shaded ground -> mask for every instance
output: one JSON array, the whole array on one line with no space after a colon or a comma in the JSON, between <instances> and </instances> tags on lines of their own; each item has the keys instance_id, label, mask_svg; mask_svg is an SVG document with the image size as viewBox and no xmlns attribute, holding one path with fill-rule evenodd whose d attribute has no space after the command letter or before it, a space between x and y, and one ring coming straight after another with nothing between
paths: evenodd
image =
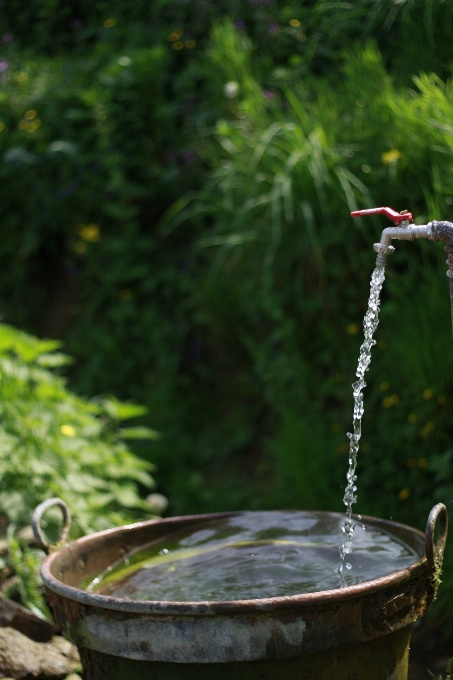
<instances>
[{"instance_id":1,"label":"shaded ground","mask_svg":"<svg viewBox=\"0 0 453 680\"><path fill-rule=\"evenodd\" d=\"M437 678L440 676L446 679L446 670L449 659L453 656L453 638L445 639L439 626L422 633L415 630L412 638L409 667L409 680L432 680L429 670Z\"/></svg>"}]
</instances>

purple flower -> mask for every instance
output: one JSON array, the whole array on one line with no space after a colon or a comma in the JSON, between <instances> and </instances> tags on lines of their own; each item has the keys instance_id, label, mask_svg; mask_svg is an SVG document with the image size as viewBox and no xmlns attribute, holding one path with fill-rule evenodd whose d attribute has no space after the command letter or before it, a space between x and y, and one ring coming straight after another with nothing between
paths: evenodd
<instances>
[{"instance_id":1,"label":"purple flower","mask_svg":"<svg viewBox=\"0 0 453 680\"><path fill-rule=\"evenodd\" d=\"M273 20L269 22L268 31L270 33L274 33L278 31L279 27L279 25L277 21Z\"/></svg>"},{"instance_id":2,"label":"purple flower","mask_svg":"<svg viewBox=\"0 0 453 680\"><path fill-rule=\"evenodd\" d=\"M193 108L194 102L195 102L197 98L195 94L191 93L186 96L186 97L182 104L182 108L184 111L188 111Z\"/></svg>"},{"instance_id":3,"label":"purple flower","mask_svg":"<svg viewBox=\"0 0 453 680\"><path fill-rule=\"evenodd\" d=\"M186 355L189 360L195 360L200 358L204 345L203 339L199 337L195 337L191 341Z\"/></svg>"},{"instance_id":4,"label":"purple flower","mask_svg":"<svg viewBox=\"0 0 453 680\"><path fill-rule=\"evenodd\" d=\"M245 30L246 26L245 27L245 23L243 20L239 20L235 22L235 27L239 30Z\"/></svg>"},{"instance_id":5,"label":"purple flower","mask_svg":"<svg viewBox=\"0 0 453 680\"><path fill-rule=\"evenodd\" d=\"M69 22L69 25L72 30L76 31L83 27L84 22L83 19L74 19Z\"/></svg>"},{"instance_id":6,"label":"purple flower","mask_svg":"<svg viewBox=\"0 0 453 680\"><path fill-rule=\"evenodd\" d=\"M77 268L73 265L68 265L66 268L66 273L69 279L76 279L77 277Z\"/></svg>"},{"instance_id":7,"label":"purple flower","mask_svg":"<svg viewBox=\"0 0 453 680\"><path fill-rule=\"evenodd\" d=\"M9 64L8 61L4 60L1 60L0 63L0 72L4 72L5 71L9 68Z\"/></svg>"},{"instance_id":8,"label":"purple flower","mask_svg":"<svg viewBox=\"0 0 453 680\"><path fill-rule=\"evenodd\" d=\"M268 99L272 99L275 97L276 93L275 91L271 90L265 90L263 93L264 97Z\"/></svg>"},{"instance_id":9,"label":"purple flower","mask_svg":"<svg viewBox=\"0 0 453 680\"><path fill-rule=\"evenodd\" d=\"M185 163L186 164L190 164L196 158L196 154L192 151L188 150L184 152L183 152L182 156Z\"/></svg>"},{"instance_id":10,"label":"purple flower","mask_svg":"<svg viewBox=\"0 0 453 680\"><path fill-rule=\"evenodd\" d=\"M7 33L2 36L1 41L5 43L9 42L13 40L13 34L11 33Z\"/></svg>"}]
</instances>

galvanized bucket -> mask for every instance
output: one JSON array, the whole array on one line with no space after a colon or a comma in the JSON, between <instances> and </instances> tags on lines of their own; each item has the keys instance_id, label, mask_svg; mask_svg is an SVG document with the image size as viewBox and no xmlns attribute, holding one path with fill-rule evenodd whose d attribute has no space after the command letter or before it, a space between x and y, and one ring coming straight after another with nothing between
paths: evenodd
<instances>
[{"instance_id":1,"label":"galvanized bucket","mask_svg":"<svg viewBox=\"0 0 453 680\"><path fill-rule=\"evenodd\" d=\"M447 513L444 505L438 503L430 513L425 534L408 526L370 517L362 518L365 523L390 533L414 549L421 558L409 567L380 578L345 588L285 597L237 601L169 602L129 600L89 593L77 587L86 577L94 577L131 550L181 529L196 526L212 519L241 514L231 513L178 517L150 521L101 532L77 540L50 554L44 561L42 575L50 607L61 632L78 645L87 680L252 680L406 680L411 624L423 615L436 593L447 534ZM49 550L39 527L42 512L53 503L63 505L56 498L37 508L34 517L35 536ZM439 523L438 539L434 544L434 533L437 519Z\"/></svg>"}]
</instances>

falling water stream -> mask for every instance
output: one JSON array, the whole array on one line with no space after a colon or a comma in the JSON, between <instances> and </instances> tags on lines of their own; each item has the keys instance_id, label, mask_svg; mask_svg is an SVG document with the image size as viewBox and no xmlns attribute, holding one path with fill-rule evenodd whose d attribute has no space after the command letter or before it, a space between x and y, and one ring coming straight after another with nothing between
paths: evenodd
<instances>
[{"instance_id":1,"label":"falling water stream","mask_svg":"<svg viewBox=\"0 0 453 680\"><path fill-rule=\"evenodd\" d=\"M371 360L371 349L376 342L373 337L379 321L380 293L385 277L385 267L377 266L373 272L371 279L370 292L367 311L363 322L364 334L364 340L361 346L356 374L358 380L352 385L354 401L353 420L353 433L346 433L350 440L349 453L349 468L347 474L347 484L343 500L346 507L346 518L342 530L347 538L340 548L340 561L336 568L341 587L346 587L344 572L344 568L351 569L351 564L345 561L347 555L352 552L352 544L354 532L356 525L352 518L352 505L357 501L356 471L357 457L361 435L361 423L364 410L362 393L366 385L364 377Z\"/></svg>"}]
</instances>

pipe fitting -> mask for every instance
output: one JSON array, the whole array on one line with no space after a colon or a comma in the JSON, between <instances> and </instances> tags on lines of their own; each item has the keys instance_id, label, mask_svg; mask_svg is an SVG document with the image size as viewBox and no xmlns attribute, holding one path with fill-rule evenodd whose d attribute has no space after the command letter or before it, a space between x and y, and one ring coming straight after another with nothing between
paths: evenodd
<instances>
[{"instance_id":1,"label":"pipe fitting","mask_svg":"<svg viewBox=\"0 0 453 680\"><path fill-rule=\"evenodd\" d=\"M435 241L445 240L446 244L444 249L447 254L447 259L446 263L448 266L447 275L450 279L450 285L453 285L453 224L446 221L433 221L430 223L434 242Z\"/></svg>"},{"instance_id":2,"label":"pipe fitting","mask_svg":"<svg viewBox=\"0 0 453 680\"><path fill-rule=\"evenodd\" d=\"M437 241L444 240L449 241L453 243L453 223L445 221L431 221L428 226L431 228L432 236L432 240Z\"/></svg>"}]
</instances>

